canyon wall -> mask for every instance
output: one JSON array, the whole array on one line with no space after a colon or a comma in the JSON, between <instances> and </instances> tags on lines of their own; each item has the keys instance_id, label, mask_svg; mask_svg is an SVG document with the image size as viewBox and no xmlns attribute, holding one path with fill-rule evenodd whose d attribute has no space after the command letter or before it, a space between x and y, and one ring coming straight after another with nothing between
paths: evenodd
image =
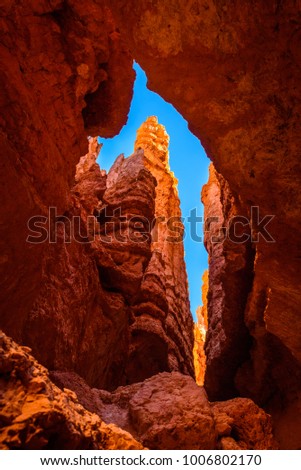
<instances>
[{"instance_id":1,"label":"canyon wall","mask_svg":"<svg viewBox=\"0 0 301 470\"><path fill-rule=\"evenodd\" d=\"M235 200L232 209L219 203L221 217L239 207L242 216L252 218L253 247L245 260L240 248L227 248L227 252L221 247L207 245L212 256L209 277L212 288L211 294L222 304L209 306L209 324L207 346L208 363L205 382L211 398L220 399L239 393L252 397L269 408L273 408L279 422L278 432L283 446L301 447L295 432L300 424L300 348L301 340L300 301L300 203L300 102L300 6L294 2L254 1L172 1L135 2L122 0L112 0L110 4L115 18L135 58L148 75L148 86L174 105L187 121L192 132L199 137L207 153ZM266 215L275 215L268 228L274 243L258 234L262 227L260 223ZM259 217L251 216L251 207L259 207ZM218 260L214 262L213 250L217 252ZM244 287L241 296L239 288L242 281ZM228 280L223 276L228 270L230 275ZM227 203L227 196L222 196L222 202ZM230 322L235 331L229 331ZM229 330L226 338L224 328ZM239 357L238 350L244 358Z\"/></svg>"},{"instance_id":2,"label":"canyon wall","mask_svg":"<svg viewBox=\"0 0 301 470\"><path fill-rule=\"evenodd\" d=\"M235 215L251 218L253 241L243 246L225 241L216 243L221 228L214 223L207 229L206 242L210 257L208 303L207 364L205 382L210 398L220 399L239 394L251 397L273 414L276 434L283 448L300 448L301 368L300 273L300 102L300 6L295 2L190 0L154 1L112 0L107 2L70 0L15 1L5 0L0 5L1 44L0 49L0 96L1 192L1 258L0 327L17 341L30 345L41 362L52 368L75 369L92 384L107 388L142 379L162 370L178 370L192 375L192 326L185 297L186 278L180 275L181 291L177 293L171 286L172 267L146 236L142 236L141 250L129 240L124 243L123 228L129 233L143 232L144 211L151 216L159 213L155 203L156 182L149 169L149 159L137 150L130 164L120 157L108 177L92 164L74 185L75 165L86 150L86 135L114 136L126 121L133 88L132 56L139 62L148 75L150 87L175 106L201 141L215 166L203 197L209 214L215 209L223 226ZM57 243L27 243L28 221L34 215L47 216L49 206L57 208L58 221ZM120 229L113 247L105 249L99 240L103 233L106 206L111 218L116 218L112 212L120 203L124 213L138 215L140 222L129 230L119 221ZM82 236L88 243L64 243L64 237L70 235L66 217L76 215L85 223ZM267 228L276 243L266 241L260 234L262 217L271 214L275 216ZM100 220L100 232L92 243L88 220ZM153 352L149 367L145 369L146 346ZM151 318L148 304L150 291L155 297ZM184 325L179 344L177 317ZM261 210L258 221L251 209L255 206ZM163 265L169 277L157 276ZM156 179L162 170L155 168Z\"/></svg>"},{"instance_id":3,"label":"canyon wall","mask_svg":"<svg viewBox=\"0 0 301 470\"><path fill-rule=\"evenodd\" d=\"M212 405L208 402L205 390L197 386L191 377L176 372L159 374L143 382L119 388L112 394L106 391L89 388L82 378L71 372L58 372L51 374L34 359L29 348L19 346L5 335L0 332L0 348L1 360L0 365L1 385L0 408L0 449L90 450L95 449L142 450L146 445L151 449L271 449L275 448L270 417L248 399L236 399L226 402ZM51 379L58 383L63 390L57 387Z\"/></svg>"},{"instance_id":4,"label":"canyon wall","mask_svg":"<svg viewBox=\"0 0 301 470\"><path fill-rule=\"evenodd\" d=\"M202 306L197 307L196 314L197 320L194 325L194 346L193 351L196 382L198 385L203 386L205 377L206 367L206 360L205 347L206 335L208 328L208 293L209 285L208 270L205 271L202 277Z\"/></svg>"},{"instance_id":5,"label":"canyon wall","mask_svg":"<svg viewBox=\"0 0 301 470\"><path fill-rule=\"evenodd\" d=\"M86 153L86 136L96 131L107 138L117 134L126 121L131 100L134 77L131 57L115 25L110 12L102 3L90 0L88 9L84 2L55 0L47 1L22 0L17 2L5 1L0 3L0 26L1 34L0 57L0 99L1 193L1 247L0 298L1 312L0 327L20 342L22 338L22 331L26 325L26 317L41 289L42 265L41 259L49 257L48 244L31 244L26 242L28 232L27 223L30 218L37 215L46 216L49 206L55 206L61 216L67 208L70 188L74 181L75 166L80 156Z\"/></svg>"},{"instance_id":6,"label":"canyon wall","mask_svg":"<svg viewBox=\"0 0 301 470\"><path fill-rule=\"evenodd\" d=\"M247 227L231 224L238 215L240 221L244 213L238 198L230 190L229 186L222 176L218 174L211 163L209 170L209 183L203 187L202 193L205 221L204 242L209 255L209 283L207 297L208 331L206 337L206 367L205 386L211 399L225 399L235 396L235 375L238 368L248 357L251 342L249 333L244 321L244 313L248 294L252 285L254 253L250 240L244 241L243 234Z\"/></svg>"},{"instance_id":7,"label":"canyon wall","mask_svg":"<svg viewBox=\"0 0 301 470\"><path fill-rule=\"evenodd\" d=\"M257 234L252 225L252 219L244 210L237 195L230 191L229 185L211 164L208 183L204 186L202 194L205 210L205 216L209 222L205 232L205 244L209 254L209 282L207 298L207 307L209 324L206 339L206 363L205 386L208 393L213 399L226 398L237 395L250 397L273 415L275 434L282 448L300 448L300 439L298 431L301 422L300 405L301 396L300 381L300 364L288 349L268 329L268 312L272 307L270 286L273 281L274 272L268 274L266 265L262 266L262 258L259 245L246 237L256 238ZM283 308L287 309L287 304L283 303ZM280 282L279 288L285 288ZM251 219L251 224L245 223Z\"/></svg>"},{"instance_id":8,"label":"canyon wall","mask_svg":"<svg viewBox=\"0 0 301 470\"><path fill-rule=\"evenodd\" d=\"M73 370L86 379L89 384L101 388L114 389L119 385L136 382L162 371L179 371L194 376L192 355L193 341L193 324L190 309L182 239L168 228L168 219L174 214L181 216L175 182L168 168L168 136L163 126L159 125L156 118L149 118L138 131L135 153L126 159L121 154L116 160L108 174L99 168L96 160L101 147L96 138L89 138L89 153L82 158L77 166L76 183L72 190L68 208L62 217L49 215L51 222L49 253L43 264L42 287L27 318L22 338L25 344L31 347L36 358L50 370ZM164 147L164 165L161 158L161 147ZM175 241L168 241L173 235L178 237Z\"/></svg>"}]
</instances>

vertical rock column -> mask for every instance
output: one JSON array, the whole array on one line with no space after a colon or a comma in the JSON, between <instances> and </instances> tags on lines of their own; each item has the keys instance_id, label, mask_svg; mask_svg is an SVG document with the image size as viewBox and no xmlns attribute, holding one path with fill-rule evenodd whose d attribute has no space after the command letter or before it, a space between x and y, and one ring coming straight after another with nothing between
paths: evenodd
<instances>
[{"instance_id":1,"label":"vertical rock column","mask_svg":"<svg viewBox=\"0 0 301 470\"><path fill-rule=\"evenodd\" d=\"M240 232L234 238L233 225L234 217L240 217L245 215L238 197L231 191L227 182L215 169L211 163L208 183L203 187L202 196L205 212L205 246L209 254L209 285L207 298L208 320L208 330L206 338L205 350L207 358L206 362L205 387L211 400L227 399L236 395L235 376L240 365L247 359L251 342L250 336L244 321L244 314L248 296L252 288L253 274L254 251L249 240L241 244Z\"/></svg>"},{"instance_id":2,"label":"vertical rock column","mask_svg":"<svg viewBox=\"0 0 301 470\"><path fill-rule=\"evenodd\" d=\"M167 338L168 348L168 370L178 370L193 376L194 372L192 352L193 348L193 322L190 309L186 268L184 258L184 250L182 237L184 228L181 219L181 213L177 187L177 180L169 168L169 155L168 151L169 137L164 127L159 124L156 117L151 116L142 124L137 133L137 138L135 144L135 150L144 149L145 165L157 181L155 205L155 213L156 221L153 225L152 236L152 255L142 285L142 291L147 292L152 284L152 294L156 293L158 301L157 305L161 307L162 323Z\"/></svg>"},{"instance_id":3,"label":"vertical rock column","mask_svg":"<svg viewBox=\"0 0 301 470\"><path fill-rule=\"evenodd\" d=\"M204 384L204 380L206 367L205 342L206 338L206 334L208 327L207 297L208 293L208 270L205 271L202 277L202 301L203 305L198 307L196 311L197 321L194 325L194 346L193 350L194 364L196 379L197 384L201 386Z\"/></svg>"}]
</instances>

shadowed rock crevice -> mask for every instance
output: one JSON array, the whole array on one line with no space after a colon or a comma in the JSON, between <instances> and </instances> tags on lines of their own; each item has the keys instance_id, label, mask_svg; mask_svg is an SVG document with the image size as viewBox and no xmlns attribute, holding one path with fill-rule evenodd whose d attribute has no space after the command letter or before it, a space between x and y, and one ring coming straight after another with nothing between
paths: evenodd
<instances>
[{"instance_id":1,"label":"shadowed rock crevice","mask_svg":"<svg viewBox=\"0 0 301 470\"><path fill-rule=\"evenodd\" d=\"M244 213L238 197L231 192L228 184L221 175L217 173L211 163L208 183L203 187L202 195L205 211L205 219L208 225L205 229L205 245L209 255L209 283L207 297L208 328L205 347L206 359L205 387L211 400L226 399L239 395L234 379L238 369L248 358L252 342L250 333L245 323L244 316L248 298L252 288L255 252L250 240L241 243L241 238L244 234L250 237L250 228L245 232L239 233L240 224L233 229L235 217L244 218Z\"/></svg>"}]
</instances>

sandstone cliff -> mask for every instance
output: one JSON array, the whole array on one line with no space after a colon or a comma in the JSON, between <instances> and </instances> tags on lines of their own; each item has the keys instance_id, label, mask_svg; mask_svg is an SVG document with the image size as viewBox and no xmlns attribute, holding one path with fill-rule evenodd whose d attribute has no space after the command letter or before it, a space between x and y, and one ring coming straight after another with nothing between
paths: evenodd
<instances>
[{"instance_id":1,"label":"sandstone cliff","mask_svg":"<svg viewBox=\"0 0 301 470\"><path fill-rule=\"evenodd\" d=\"M204 381L206 368L206 362L205 345L206 335L208 328L208 292L209 286L208 273L207 269L202 276L202 306L197 308L196 314L197 320L194 325L194 346L193 351L196 382L199 385L204 385Z\"/></svg>"},{"instance_id":2,"label":"sandstone cliff","mask_svg":"<svg viewBox=\"0 0 301 470\"><path fill-rule=\"evenodd\" d=\"M299 448L300 442L298 430L301 422L300 405L301 394L300 383L301 372L299 363L279 339L269 331L269 311L273 306L271 288L274 272L267 277L267 273L262 265L261 244L244 239L246 234L251 236L252 218L244 210L237 195L231 191L228 184L211 163L209 180L203 189L202 197L205 208L205 218L212 219L205 232L205 244L209 254L208 323L208 332L206 338L206 361L205 386L211 399L227 398L238 395L250 397L273 414L275 433L283 448ZM253 240L257 238L253 227ZM246 220L251 220L251 224L246 226ZM269 248L265 247L266 254Z\"/></svg>"},{"instance_id":3,"label":"sandstone cliff","mask_svg":"<svg viewBox=\"0 0 301 470\"><path fill-rule=\"evenodd\" d=\"M241 205L237 196L233 195L227 183L210 164L208 184L203 187L202 196L206 224L204 235L205 245L209 254L209 282L207 298L208 326L205 349L206 353L206 365L205 386L211 399L226 399L236 395L234 379L237 369L248 357L251 342L249 333L244 321L244 313L248 295L252 285L254 252L250 241L239 243L241 234L237 231L237 240L231 238L232 228L228 229L228 225L235 216L241 217L243 214Z\"/></svg>"},{"instance_id":4,"label":"sandstone cliff","mask_svg":"<svg viewBox=\"0 0 301 470\"><path fill-rule=\"evenodd\" d=\"M213 1L154 1L151 8L148 1L111 0L110 6L122 33L135 58L147 73L149 87L175 106L188 122L190 128L200 139L219 174L227 183L230 192L238 201L243 216L249 215L251 206L259 206L261 217L253 222L255 235L262 217L271 214L275 216L268 230L277 243L267 243L260 235L254 248L256 258L252 268L246 270L240 263L248 265L250 259L243 261L240 252L235 273L243 269L243 280L234 281L223 291L222 280L217 278L227 269L226 258L218 253L209 271L213 271L214 294L221 306L211 304L207 344L208 363L215 364L216 377L209 365L206 382L210 396L218 398L233 395L239 391L267 405L276 392L275 413L280 411L279 423L284 423L281 438L284 447L292 445L298 447L295 430L300 426L300 347L301 341L300 302L300 242L301 174L299 153L300 143L300 46L300 7L293 1L283 2ZM242 361L237 351L248 361L235 380L236 372ZM229 320L236 331L225 336L225 329ZM232 271L235 260L230 261L228 270ZM227 213L228 207L221 207L222 212ZM254 281L246 281L249 276L254 276ZM238 287L243 282L242 296ZM248 294L252 289L252 296L247 300ZM235 318L242 328L236 326ZM221 354L217 351L221 344Z\"/></svg>"},{"instance_id":5,"label":"sandstone cliff","mask_svg":"<svg viewBox=\"0 0 301 470\"><path fill-rule=\"evenodd\" d=\"M59 372L51 375L64 389L59 389L49 378L47 370L34 359L29 348L21 347L1 333L0 338L1 363L0 367L1 381L0 449L143 449L142 445L126 430L130 428L140 441L154 449L197 449L228 448L230 444L234 448L251 449L274 448L275 444L272 435L270 417L249 400L243 400L238 404L235 400L211 406L207 399L205 391L196 385L191 377L182 375L178 372L160 374L141 383L119 388L113 394L100 390L89 388L82 379L74 374ZM248 416L247 424L241 416L247 412ZM81 406L79 402L84 402L85 408ZM75 387L75 393L69 389ZM121 428L114 423L120 423Z\"/></svg>"},{"instance_id":6,"label":"sandstone cliff","mask_svg":"<svg viewBox=\"0 0 301 470\"><path fill-rule=\"evenodd\" d=\"M0 7L0 86L1 90L0 109L1 185L1 219L0 237L1 249L0 280L1 284L0 297L1 311L0 326L17 340L21 340L26 318L41 287L41 282L43 258L49 255L48 244L33 245L26 242L28 232L27 223L30 218L37 215L46 216L49 206L56 206L59 214L63 214L67 209L70 187L73 183L76 163L86 151L86 136L96 131L106 137L115 135L125 123L131 99L134 76L131 57L116 27L109 10L103 4L92 0L88 7L83 1L41 0L22 0L16 1L2 1Z\"/></svg>"},{"instance_id":7,"label":"sandstone cliff","mask_svg":"<svg viewBox=\"0 0 301 470\"><path fill-rule=\"evenodd\" d=\"M27 319L23 334L23 341L31 347L37 359L50 369L74 370L87 380L90 385L111 389L123 384L137 382L159 372L176 370L194 375L192 356L193 338L193 325L189 305L187 282L182 241L169 241L168 219L174 214L180 218L179 202L174 179L167 168L168 154L168 137L163 127L153 118L145 122L139 130L135 153L127 159L122 155L117 158L108 175L97 166L96 159L101 148L96 139L90 138L89 153L82 158L77 166L76 183L72 190L68 211L55 220L56 243L52 243L43 267L42 288ZM166 220L157 227L154 220L161 214ZM164 163L160 158L160 148L165 144ZM160 132L164 138L164 143L157 141ZM145 140L141 141L141 129Z\"/></svg>"},{"instance_id":8,"label":"sandstone cliff","mask_svg":"<svg viewBox=\"0 0 301 470\"><path fill-rule=\"evenodd\" d=\"M141 445L128 433L112 425L107 425L97 416L89 412L79 404L75 393L66 389L62 391L51 382L48 376L48 371L43 367L31 356L29 348L19 346L0 332L0 351L1 357L0 372L1 376L0 419L0 449L90 449L142 449Z\"/></svg>"},{"instance_id":9,"label":"sandstone cliff","mask_svg":"<svg viewBox=\"0 0 301 470\"><path fill-rule=\"evenodd\" d=\"M180 305L174 305L174 292L166 286L171 303L169 308L160 284L152 288L158 308L147 325L145 316L140 326L136 307L148 297L148 288L130 305L146 267L151 259L151 274L161 269L162 260L148 239L144 239L139 256L129 242L124 255L118 239L111 250L102 249L99 233L93 243L90 238L96 216L103 222L105 206L109 212L124 198L124 212L130 215L139 196L139 184L127 198L127 166L120 157L116 179L121 191L114 191L114 172L108 177L92 164L69 196L74 183L75 165L86 150L86 135L114 136L125 122L131 99L134 76L132 62L134 56L148 74L150 87L175 106L187 120L191 129L201 140L214 165L204 197L208 212L226 222L236 213L249 218L251 206L259 206L261 215L276 215L268 229L277 243L266 243L258 234L258 220L253 220L256 244L241 246L213 241L208 232L206 244L210 255L209 277L206 387L210 396L218 399L239 394L248 395L273 413L276 433L283 448L300 448L301 353L300 290L300 137L300 8L295 2L247 1L185 1L111 0L107 2L70 0L0 2L0 70L1 218L0 327L16 340L31 344L39 360L52 367L76 369L90 382L108 388L143 377L128 368L128 357L144 357L140 347L150 340L158 353L145 375L170 368L189 371L192 363L188 353L191 332L183 331L180 348L174 347L176 333L170 332ZM43 243L33 245L26 242L30 216L47 216L49 206L57 207L60 225L56 247ZM139 216L146 211L156 214L154 177L144 167L139 177L143 201L137 210ZM62 243L69 226L64 216L79 215L87 226L82 232L87 244ZM141 170L141 156L138 151L133 160ZM220 225L210 227L215 237L220 235ZM187 321L187 305L181 320ZM103 334L101 341L96 333L101 330Z\"/></svg>"},{"instance_id":10,"label":"sandstone cliff","mask_svg":"<svg viewBox=\"0 0 301 470\"><path fill-rule=\"evenodd\" d=\"M141 126L137 132L137 138L135 144L135 149L143 148L145 157L145 164L157 181L155 204L155 215L156 221L152 230L152 256L148 270L149 278L145 279L147 284L152 279L157 279L156 285L161 291L161 299L167 303L167 312L163 310L164 328L169 341L168 361L170 370L179 370L194 375L191 354L193 343L193 323L190 309L187 277L184 256L183 235L184 229L181 219L180 202L177 189L177 181L169 168L169 155L168 151L169 137L164 127L158 123L157 118L153 116L148 118ZM154 292L154 286L149 285L148 289Z\"/></svg>"}]
</instances>

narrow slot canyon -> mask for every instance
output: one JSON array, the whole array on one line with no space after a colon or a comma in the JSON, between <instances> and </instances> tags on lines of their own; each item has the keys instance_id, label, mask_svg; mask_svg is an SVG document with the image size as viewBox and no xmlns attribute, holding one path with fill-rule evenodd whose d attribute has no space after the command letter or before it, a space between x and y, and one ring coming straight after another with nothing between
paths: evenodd
<instances>
[{"instance_id":1,"label":"narrow slot canyon","mask_svg":"<svg viewBox=\"0 0 301 470\"><path fill-rule=\"evenodd\" d=\"M171 449L253 450L301 448L300 207L300 78L299 62L301 9L293 2L192 0L184 1L81 0L3 1L0 5L0 141L1 145L0 366L0 449Z\"/></svg>"}]
</instances>

